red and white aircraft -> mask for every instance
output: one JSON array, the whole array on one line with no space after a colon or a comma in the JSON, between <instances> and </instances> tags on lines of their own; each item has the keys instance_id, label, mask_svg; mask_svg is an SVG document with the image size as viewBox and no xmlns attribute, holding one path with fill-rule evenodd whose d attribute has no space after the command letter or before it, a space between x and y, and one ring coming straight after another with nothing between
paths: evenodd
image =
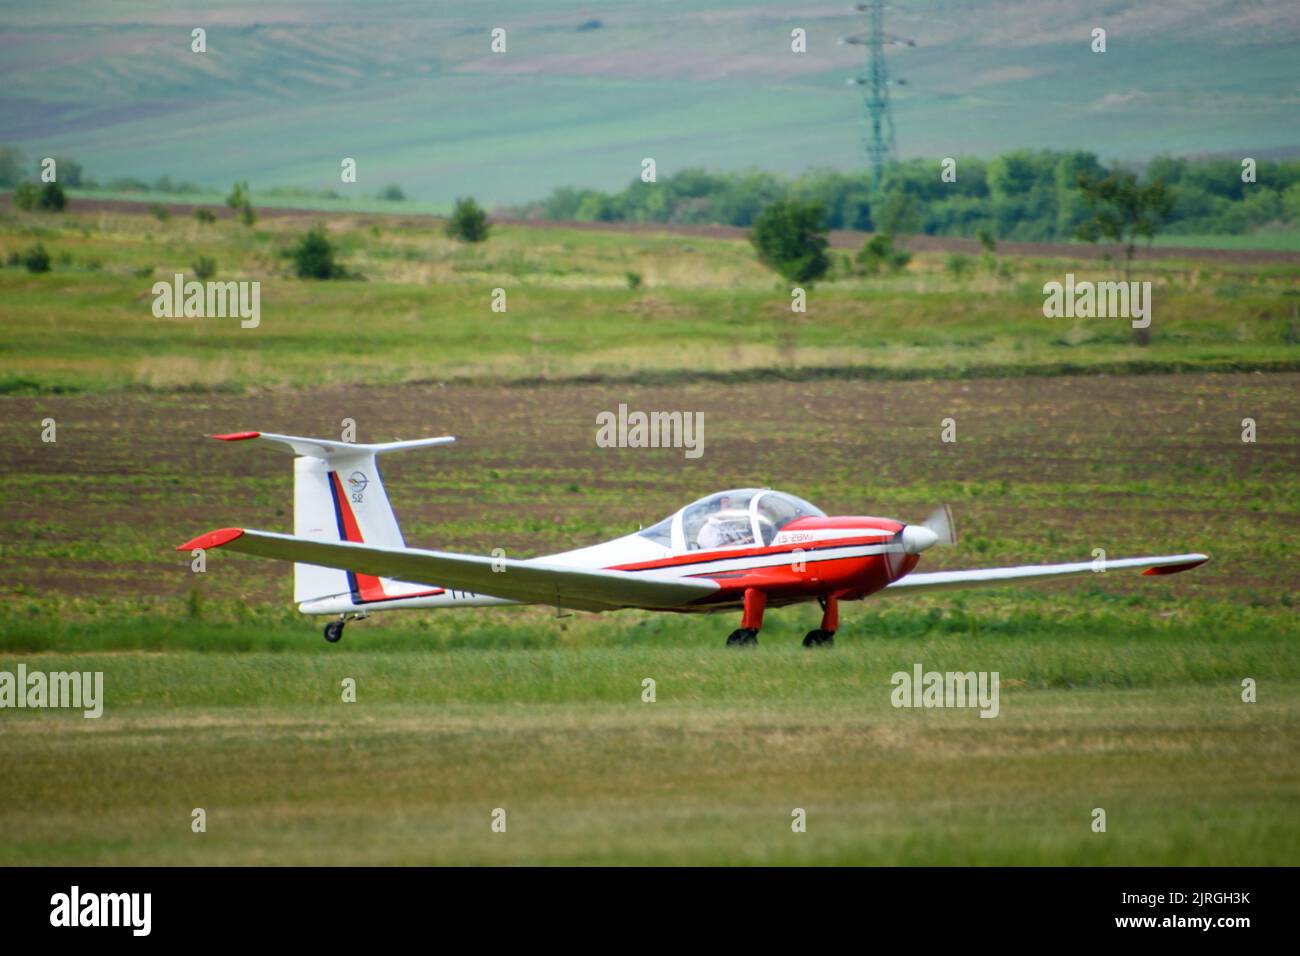
<instances>
[{"instance_id":1,"label":"red and white aircraft","mask_svg":"<svg viewBox=\"0 0 1300 956\"><path fill-rule=\"evenodd\" d=\"M956 541L946 507L920 525L867 516L829 516L805 500L780 491L750 488L719 492L698 500L649 528L597 545L531 559L470 555L406 547L377 469L377 455L453 442L451 436L377 444L361 444L257 432L211 436L224 441L253 441L292 451L295 456L294 535L238 528L219 529L182 544L177 550L222 548L295 563L294 599L302 613L338 616L324 628L327 641L339 641L347 617L360 618L375 610L529 604L590 611L630 608L680 612L742 611L741 626L727 638L728 645L756 645L765 608L817 600L823 609L822 625L804 638L805 647L830 645L838 626L838 603L882 592L914 592L1038 581L1099 571L1097 561L972 570L913 573L921 554L934 545ZM1206 554L1191 554L1104 560L1104 571L1144 568L1143 574L1172 574L1207 562Z\"/></svg>"}]
</instances>

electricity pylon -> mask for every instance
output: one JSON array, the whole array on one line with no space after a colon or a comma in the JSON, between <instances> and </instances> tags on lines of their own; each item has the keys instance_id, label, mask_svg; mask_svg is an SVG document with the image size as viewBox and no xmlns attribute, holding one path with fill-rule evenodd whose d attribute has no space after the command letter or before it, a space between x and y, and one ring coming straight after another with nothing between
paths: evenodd
<instances>
[{"instance_id":1,"label":"electricity pylon","mask_svg":"<svg viewBox=\"0 0 1300 956\"><path fill-rule=\"evenodd\" d=\"M913 40L884 33L884 10L889 5L880 0L870 0L855 4L855 11L868 13L868 32L842 38L841 43L865 46L867 51L867 75L850 79L847 83L866 87L865 105L866 121L863 134L863 148L870 171L872 192L880 191L886 165L895 159L895 135L888 90L891 85L906 85L903 79L893 80L889 78L883 47L888 44L910 46L916 46Z\"/></svg>"}]
</instances>

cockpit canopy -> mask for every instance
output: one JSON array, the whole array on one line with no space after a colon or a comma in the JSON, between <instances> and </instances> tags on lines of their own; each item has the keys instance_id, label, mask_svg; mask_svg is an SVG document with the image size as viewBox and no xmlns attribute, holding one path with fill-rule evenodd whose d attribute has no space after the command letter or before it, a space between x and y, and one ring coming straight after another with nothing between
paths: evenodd
<instances>
[{"instance_id":1,"label":"cockpit canopy","mask_svg":"<svg viewBox=\"0 0 1300 956\"><path fill-rule=\"evenodd\" d=\"M825 517L825 513L810 503L787 493L765 489L737 489L713 494L694 502L662 521L640 532L641 536L674 550L692 550L760 544L769 546L783 526L798 518L808 516Z\"/></svg>"}]
</instances>

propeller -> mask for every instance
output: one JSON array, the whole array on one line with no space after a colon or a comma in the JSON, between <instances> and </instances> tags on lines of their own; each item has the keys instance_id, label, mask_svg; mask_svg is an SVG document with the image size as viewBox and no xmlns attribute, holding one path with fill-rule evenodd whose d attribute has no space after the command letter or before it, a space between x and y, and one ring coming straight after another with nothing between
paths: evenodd
<instances>
[{"instance_id":1,"label":"propeller","mask_svg":"<svg viewBox=\"0 0 1300 956\"><path fill-rule=\"evenodd\" d=\"M930 514L926 520L918 525L906 525L901 534L904 554L918 555L934 545L950 546L956 543L957 537L954 523L950 509L947 505L943 505Z\"/></svg>"}]
</instances>

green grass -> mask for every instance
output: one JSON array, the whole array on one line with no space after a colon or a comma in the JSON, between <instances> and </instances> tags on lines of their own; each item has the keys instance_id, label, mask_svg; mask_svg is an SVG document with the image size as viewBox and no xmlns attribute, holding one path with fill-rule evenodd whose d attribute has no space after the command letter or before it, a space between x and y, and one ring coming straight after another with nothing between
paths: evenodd
<instances>
[{"instance_id":1,"label":"green grass","mask_svg":"<svg viewBox=\"0 0 1300 956\"><path fill-rule=\"evenodd\" d=\"M1123 319L1053 320L1042 317L1042 284L1074 271L1079 277L1110 278L1097 263L1016 259L1007 278L982 274L959 282L944 272L942 255L922 255L904 275L878 278L852 277L838 255L836 274L812 291L807 314L791 313L789 291L760 266L745 241L498 226L488 243L471 247L445 238L434 220L322 214L348 268L365 279L322 283L293 279L286 253L307 222L269 219L250 230L229 221L203 226L186 216L161 222L139 213L59 215L0 215L0 257L43 242L55 261L51 273L34 275L17 266L0 269L7 321L0 328L0 393L136 390L223 390L346 383L557 380L589 377L648 382L703 376L733 380L771 375L898 378L1061 373L1295 368L1300 364L1300 323L1294 311L1299 282L1293 269L1265 266L1144 263L1139 277L1153 281L1153 342L1140 348ZM261 325L245 330L236 319L156 318L153 284L192 270L200 255L216 259L218 279L261 282ZM506 312L490 308L496 288L506 290ZM641 289L627 289L627 272L643 275Z\"/></svg>"},{"instance_id":2,"label":"green grass","mask_svg":"<svg viewBox=\"0 0 1300 956\"><path fill-rule=\"evenodd\" d=\"M101 720L48 711L8 711L0 748L8 796L0 810L0 862L65 864L434 863L1119 864L1214 865L1292 863L1300 831L1295 811L1299 783L1292 741L1300 725L1300 683L1292 626L1196 636L1129 634L1102 624L1087 633L884 637L856 631L831 652L809 653L775 635L753 654L672 637L589 645L439 650L346 650L360 632L315 653L115 652L0 655L0 668L103 670L106 704ZM1002 682L999 717L983 720L972 710L899 710L890 706L891 674L919 662L927 669L999 670ZM1239 684L1246 675L1259 681L1259 703L1242 704ZM490 814L498 806L508 813L506 834L490 833ZM1092 808L1108 811L1107 834L1090 831ZM194 807L207 810L208 833L189 831ZM808 833L791 833L792 809L808 812ZM356 681L357 702L341 701L343 679ZM642 703L643 679L656 681L656 702Z\"/></svg>"},{"instance_id":3,"label":"green grass","mask_svg":"<svg viewBox=\"0 0 1300 956\"><path fill-rule=\"evenodd\" d=\"M1156 241L1156 246L1175 246L1226 249L1255 249L1286 252L1300 251L1300 228L1288 226L1260 229L1255 232L1239 235L1208 234L1170 234L1159 237Z\"/></svg>"}]
</instances>

